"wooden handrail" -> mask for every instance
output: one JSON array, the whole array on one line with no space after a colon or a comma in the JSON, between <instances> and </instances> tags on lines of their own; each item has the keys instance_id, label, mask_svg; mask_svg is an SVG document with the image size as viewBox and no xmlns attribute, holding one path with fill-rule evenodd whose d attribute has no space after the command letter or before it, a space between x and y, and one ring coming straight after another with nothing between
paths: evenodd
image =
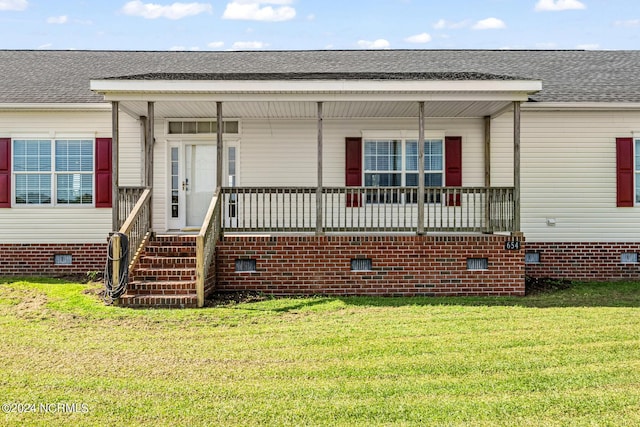
<instances>
[{"instance_id":1,"label":"wooden handrail","mask_svg":"<svg viewBox=\"0 0 640 427\"><path fill-rule=\"evenodd\" d=\"M205 281L208 276L212 258L215 253L215 246L221 231L221 190L219 186L212 198L203 223L196 238L196 281L197 307L204 307L205 289Z\"/></svg>"}]
</instances>

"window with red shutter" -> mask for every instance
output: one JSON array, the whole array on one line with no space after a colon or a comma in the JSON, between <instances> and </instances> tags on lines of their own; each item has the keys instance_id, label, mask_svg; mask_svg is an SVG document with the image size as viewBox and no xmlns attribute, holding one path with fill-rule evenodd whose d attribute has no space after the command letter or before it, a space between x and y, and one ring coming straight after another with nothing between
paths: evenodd
<instances>
[{"instance_id":1,"label":"window with red shutter","mask_svg":"<svg viewBox=\"0 0 640 427\"><path fill-rule=\"evenodd\" d=\"M112 138L96 138L95 173L95 207L100 208L110 208L112 205Z\"/></svg>"},{"instance_id":2,"label":"window with red shutter","mask_svg":"<svg viewBox=\"0 0 640 427\"><path fill-rule=\"evenodd\" d=\"M448 187L458 187L462 186L462 138L458 136L447 136L445 139L445 185ZM454 195L450 194L447 201L447 205L452 206L461 206L461 195L459 194Z\"/></svg>"},{"instance_id":3,"label":"window with red shutter","mask_svg":"<svg viewBox=\"0 0 640 427\"><path fill-rule=\"evenodd\" d=\"M0 208L11 208L11 138L0 138Z\"/></svg>"},{"instance_id":4,"label":"window with red shutter","mask_svg":"<svg viewBox=\"0 0 640 427\"><path fill-rule=\"evenodd\" d=\"M616 176L617 188L617 207L634 207L634 174L633 138L616 138L616 156L617 172Z\"/></svg>"},{"instance_id":5,"label":"window with red shutter","mask_svg":"<svg viewBox=\"0 0 640 427\"><path fill-rule=\"evenodd\" d=\"M362 138L358 137L347 137L345 141L345 185L348 187L362 187ZM361 198L360 194L349 194L348 192L346 199L347 207L357 207L361 206Z\"/></svg>"}]
</instances>

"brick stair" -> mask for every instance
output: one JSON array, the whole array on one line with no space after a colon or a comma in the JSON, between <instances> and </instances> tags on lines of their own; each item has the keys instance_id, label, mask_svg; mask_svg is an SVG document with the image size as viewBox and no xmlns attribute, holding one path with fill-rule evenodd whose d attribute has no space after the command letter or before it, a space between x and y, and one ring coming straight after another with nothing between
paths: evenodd
<instances>
[{"instance_id":1,"label":"brick stair","mask_svg":"<svg viewBox=\"0 0 640 427\"><path fill-rule=\"evenodd\" d=\"M125 307L174 308L192 308L197 306L196 283L196 243L195 236L182 236L155 236L147 245L130 277L126 293L119 299L118 304Z\"/></svg>"}]
</instances>

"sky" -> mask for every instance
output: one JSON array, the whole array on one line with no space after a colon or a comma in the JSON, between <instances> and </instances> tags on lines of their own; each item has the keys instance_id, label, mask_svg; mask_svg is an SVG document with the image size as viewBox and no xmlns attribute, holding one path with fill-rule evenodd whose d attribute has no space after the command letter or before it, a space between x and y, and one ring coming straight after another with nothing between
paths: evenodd
<instances>
[{"instance_id":1,"label":"sky","mask_svg":"<svg viewBox=\"0 0 640 427\"><path fill-rule=\"evenodd\" d=\"M640 0L213 0L209 1L125 0L0 0L0 49L108 50L217 50L416 49L590 49L607 50L640 49Z\"/></svg>"}]
</instances>

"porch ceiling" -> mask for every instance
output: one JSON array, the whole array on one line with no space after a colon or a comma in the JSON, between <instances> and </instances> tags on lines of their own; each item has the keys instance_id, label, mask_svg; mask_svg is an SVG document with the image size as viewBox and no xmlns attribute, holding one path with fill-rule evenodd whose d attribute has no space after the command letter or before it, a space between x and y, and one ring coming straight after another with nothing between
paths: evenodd
<instances>
[{"instance_id":1,"label":"porch ceiling","mask_svg":"<svg viewBox=\"0 0 640 427\"><path fill-rule=\"evenodd\" d=\"M246 101L240 102L228 101L223 103L223 117L243 119L315 119L317 114L316 102L306 101ZM417 101L329 101L324 103L324 117L329 119L366 118L408 118L417 117L418 113ZM511 101L500 100L478 101L425 101L425 117L464 118L490 116L511 104ZM216 101L156 101L154 106L156 118L216 118ZM147 115L147 101L120 101L120 109L130 115L136 117Z\"/></svg>"}]
</instances>

